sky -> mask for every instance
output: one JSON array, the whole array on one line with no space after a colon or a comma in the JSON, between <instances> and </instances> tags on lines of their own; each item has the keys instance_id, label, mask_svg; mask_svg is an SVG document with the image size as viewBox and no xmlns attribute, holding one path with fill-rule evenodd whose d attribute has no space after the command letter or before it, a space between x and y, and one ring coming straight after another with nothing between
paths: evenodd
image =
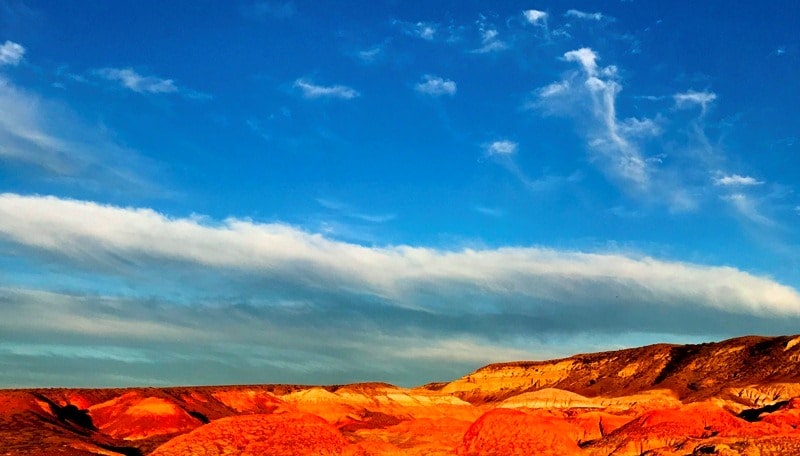
<instances>
[{"instance_id":1,"label":"sky","mask_svg":"<svg viewBox=\"0 0 800 456\"><path fill-rule=\"evenodd\" d=\"M776 335L800 333L800 83L799 3L793 0L757 1L411 1L327 2L295 0L174 1L68 1L0 0L0 387L387 382L406 386L454 379L490 362L549 358L663 342L696 343L750 334Z\"/></svg>"}]
</instances>

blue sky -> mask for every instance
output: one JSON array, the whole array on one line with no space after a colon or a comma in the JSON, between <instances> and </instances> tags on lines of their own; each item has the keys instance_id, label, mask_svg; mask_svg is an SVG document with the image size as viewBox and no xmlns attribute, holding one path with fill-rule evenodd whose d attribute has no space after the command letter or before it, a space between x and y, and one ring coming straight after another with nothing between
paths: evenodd
<instances>
[{"instance_id":1,"label":"blue sky","mask_svg":"<svg viewBox=\"0 0 800 456\"><path fill-rule=\"evenodd\" d=\"M800 10L796 2L581 1L565 2L370 2L328 3L296 1L183 2L0 1L0 386L262 383L271 382L326 383L379 380L409 385L453 378L490 361L544 358L658 342L695 342L748 334L792 334L800 323L799 147L800 55L796 31Z\"/></svg>"}]
</instances>

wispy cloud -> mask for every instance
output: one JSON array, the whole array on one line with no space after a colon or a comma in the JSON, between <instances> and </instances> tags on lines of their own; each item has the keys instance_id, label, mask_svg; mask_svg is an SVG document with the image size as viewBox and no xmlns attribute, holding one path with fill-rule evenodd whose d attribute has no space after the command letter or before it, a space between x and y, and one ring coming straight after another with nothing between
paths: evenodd
<instances>
[{"instance_id":1,"label":"wispy cloud","mask_svg":"<svg viewBox=\"0 0 800 456\"><path fill-rule=\"evenodd\" d=\"M340 85L325 86L315 84L311 81L301 78L294 81L294 87L300 89L304 97L309 99L328 98L335 98L348 100L356 98L360 96L360 93L351 87Z\"/></svg>"},{"instance_id":2,"label":"wispy cloud","mask_svg":"<svg viewBox=\"0 0 800 456\"><path fill-rule=\"evenodd\" d=\"M472 53L483 54L505 50L509 47L507 43L499 38L499 32L494 28L481 23L480 29L481 37L481 46L471 51Z\"/></svg>"},{"instance_id":3,"label":"wispy cloud","mask_svg":"<svg viewBox=\"0 0 800 456\"><path fill-rule=\"evenodd\" d=\"M422 39L428 41L432 41L436 38L439 28L439 24L431 22L408 22L399 20L395 20L391 23L399 28L404 34Z\"/></svg>"},{"instance_id":4,"label":"wispy cloud","mask_svg":"<svg viewBox=\"0 0 800 456\"><path fill-rule=\"evenodd\" d=\"M486 147L486 151L488 155L512 155L516 153L518 149L518 143L508 140L498 140L488 144Z\"/></svg>"},{"instance_id":5,"label":"wispy cloud","mask_svg":"<svg viewBox=\"0 0 800 456\"><path fill-rule=\"evenodd\" d=\"M523 14L528 23L535 25L546 25L546 22L548 15L546 12L534 9L524 10Z\"/></svg>"},{"instance_id":6,"label":"wispy cloud","mask_svg":"<svg viewBox=\"0 0 800 456\"><path fill-rule=\"evenodd\" d=\"M356 57L363 62L370 63L374 62L380 58L383 54L384 50L382 45L378 45L356 52Z\"/></svg>"},{"instance_id":7,"label":"wispy cloud","mask_svg":"<svg viewBox=\"0 0 800 456\"><path fill-rule=\"evenodd\" d=\"M92 347L100 343L148 353L157 379L184 380L198 365L222 367L281 362L291 379L359 380L381 378L404 381L443 375L442 360L449 359L447 351L418 351L426 347L485 346L510 349L519 358L544 338L558 337L561 342L594 334L614 335L634 327L659 339L664 333L709 336L707 321L716 320L715 332L728 335L739 332L778 331L800 323L800 294L793 288L736 269L659 260L643 256L508 246L499 248L446 250L405 245L369 247L335 240L280 223L263 224L243 219L173 218L146 208L125 208L59 198L2 194L0 198L0 238L31 258L62 265L65 271L91 271L96 282L121 277L145 292L145 298L98 296L95 292L66 294L37 290L0 288L0 326L5 342L36 340L40 344ZM182 284L187 274L195 277L191 305L174 305L161 290ZM447 368L466 370L468 364L489 361L479 354ZM166 345L182 359L170 361L159 354ZM326 370L346 364L347 372ZM47 320L33 318L46 312ZM317 337L307 337L312 327Z\"/></svg>"},{"instance_id":8,"label":"wispy cloud","mask_svg":"<svg viewBox=\"0 0 800 456\"><path fill-rule=\"evenodd\" d=\"M784 46L780 46L774 50L770 53L770 56L781 56L786 55L788 49Z\"/></svg>"},{"instance_id":9,"label":"wispy cloud","mask_svg":"<svg viewBox=\"0 0 800 456\"><path fill-rule=\"evenodd\" d=\"M158 186L146 177L154 172L155 166L134 150L116 143L106 127L87 123L61 103L52 101L17 86L0 76L0 157L22 163L36 178L53 179L65 185L74 185L95 191L156 193Z\"/></svg>"},{"instance_id":10,"label":"wispy cloud","mask_svg":"<svg viewBox=\"0 0 800 456\"><path fill-rule=\"evenodd\" d=\"M105 68L96 71L98 75L108 80L117 82L128 89L138 93L152 93L156 94L171 93L177 92L178 88L172 79L164 79L153 76L145 76L138 73L130 68Z\"/></svg>"},{"instance_id":11,"label":"wispy cloud","mask_svg":"<svg viewBox=\"0 0 800 456\"><path fill-rule=\"evenodd\" d=\"M537 90L537 95L541 98L547 98L555 96L563 95L569 92L571 88L570 82L566 80L558 82L552 83Z\"/></svg>"},{"instance_id":12,"label":"wispy cloud","mask_svg":"<svg viewBox=\"0 0 800 456\"><path fill-rule=\"evenodd\" d=\"M166 79L155 76L149 76L143 75L130 68L103 68L94 71L93 74L109 81L115 82L125 89L141 94L176 94L188 99L197 100L208 100L214 98L209 94L200 92L184 87L180 87L171 79ZM88 82L88 80L78 75L70 75L66 75L76 82Z\"/></svg>"},{"instance_id":13,"label":"wispy cloud","mask_svg":"<svg viewBox=\"0 0 800 456\"><path fill-rule=\"evenodd\" d=\"M678 93L673 96L677 108L684 108L694 106L700 106L703 114L705 114L709 105L717 98L716 93L711 92L686 91L688 92Z\"/></svg>"},{"instance_id":14,"label":"wispy cloud","mask_svg":"<svg viewBox=\"0 0 800 456\"><path fill-rule=\"evenodd\" d=\"M729 202L736 210L743 217L750 221L763 226L775 226L775 221L764 215L761 211L757 202L751 197L743 193L735 193L723 197L723 199Z\"/></svg>"},{"instance_id":15,"label":"wispy cloud","mask_svg":"<svg viewBox=\"0 0 800 456\"><path fill-rule=\"evenodd\" d=\"M606 16L599 12L590 13L574 9L569 9L565 14L566 17L578 18L578 19L599 21L604 19Z\"/></svg>"},{"instance_id":16,"label":"wispy cloud","mask_svg":"<svg viewBox=\"0 0 800 456\"><path fill-rule=\"evenodd\" d=\"M651 178L647 159L634 141L638 138L657 134L658 129L652 121L647 119L627 119L622 121L617 118L616 97L622 87L617 80L617 70L615 66L599 67L597 54L591 48L582 48L564 53L563 57L565 61L579 63L583 73L570 73L562 80L536 90L537 100L532 106L547 113L582 117L588 112L591 121L587 139L589 148L595 152L604 169L608 174L640 191L649 188Z\"/></svg>"},{"instance_id":17,"label":"wispy cloud","mask_svg":"<svg viewBox=\"0 0 800 456\"><path fill-rule=\"evenodd\" d=\"M322 206L338 213L346 217L368 222L373 223L385 223L396 219L396 214L370 214L354 208L350 205L337 200L326 198L317 198L316 201Z\"/></svg>"},{"instance_id":18,"label":"wispy cloud","mask_svg":"<svg viewBox=\"0 0 800 456\"><path fill-rule=\"evenodd\" d=\"M536 193L551 191L556 188L570 182L578 181L582 178L579 173L574 173L569 176L545 175L535 178L531 178L519 165L516 158L519 147L518 143L505 139L500 139L484 145L485 154L508 171L513 176L529 191Z\"/></svg>"},{"instance_id":19,"label":"wispy cloud","mask_svg":"<svg viewBox=\"0 0 800 456\"><path fill-rule=\"evenodd\" d=\"M497 218L505 216L506 212L504 210L480 205L475 205L477 206L473 206L473 210L481 214L488 216Z\"/></svg>"},{"instance_id":20,"label":"wispy cloud","mask_svg":"<svg viewBox=\"0 0 800 456\"><path fill-rule=\"evenodd\" d=\"M0 66L4 65L17 66L22 60L25 53L25 48L20 44L7 40L4 44L0 45Z\"/></svg>"},{"instance_id":21,"label":"wispy cloud","mask_svg":"<svg viewBox=\"0 0 800 456\"><path fill-rule=\"evenodd\" d=\"M457 85L455 81L431 75L425 75L422 82L416 84L414 89L418 92L429 95L436 96L448 95L451 96L455 95L457 90Z\"/></svg>"},{"instance_id":22,"label":"wispy cloud","mask_svg":"<svg viewBox=\"0 0 800 456\"><path fill-rule=\"evenodd\" d=\"M760 185L764 183L750 176L743 176L736 174L730 175L721 175L714 178L714 184L720 186L751 186Z\"/></svg>"}]
</instances>

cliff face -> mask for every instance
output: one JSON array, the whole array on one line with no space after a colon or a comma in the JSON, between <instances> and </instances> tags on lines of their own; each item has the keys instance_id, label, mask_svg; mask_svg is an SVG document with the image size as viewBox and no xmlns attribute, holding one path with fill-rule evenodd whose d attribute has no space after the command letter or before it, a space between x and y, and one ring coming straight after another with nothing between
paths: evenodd
<instances>
[{"instance_id":1,"label":"cliff face","mask_svg":"<svg viewBox=\"0 0 800 456\"><path fill-rule=\"evenodd\" d=\"M196 453L211 454L454 455L573 454L577 455L800 454L800 337L750 337L699 345L656 345L603 353L583 354L560 360L491 364L452 382L433 384L408 389L379 383L332 386L258 385L246 386L103 389L0 390L0 455L158 455Z\"/></svg>"}]
</instances>

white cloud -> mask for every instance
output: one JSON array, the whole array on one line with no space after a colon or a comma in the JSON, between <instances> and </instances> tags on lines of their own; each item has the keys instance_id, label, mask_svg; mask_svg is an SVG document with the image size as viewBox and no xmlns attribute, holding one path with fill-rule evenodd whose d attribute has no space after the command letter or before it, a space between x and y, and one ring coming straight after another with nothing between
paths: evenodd
<instances>
[{"instance_id":1,"label":"white cloud","mask_svg":"<svg viewBox=\"0 0 800 456\"><path fill-rule=\"evenodd\" d=\"M702 113L707 112L707 107L717 98L716 93L711 92L686 91L688 92L678 93L672 96L678 108L683 108L697 105L701 106Z\"/></svg>"},{"instance_id":2,"label":"white cloud","mask_svg":"<svg viewBox=\"0 0 800 456\"><path fill-rule=\"evenodd\" d=\"M548 16L546 12L534 9L530 9L523 12L525 19L531 24L536 25L540 25L544 24Z\"/></svg>"},{"instance_id":3,"label":"white cloud","mask_svg":"<svg viewBox=\"0 0 800 456\"><path fill-rule=\"evenodd\" d=\"M15 66L20 63L25 53L25 48L20 44L7 40L4 44L0 45L0 66L5 65Z\"/></svg>"},{"instance_id":4,"label":"white cloud","mask_svg":"<svg viewBox=\"0 0 800 456\"><path fill-rule=\"evenodd\" d=\"M593 13L589 13L582 11L574 9L569 9L565 14L566 17L570 17L587 20L593 20L598 21L602 20L605 16L598 12Z\"/></svg>"},{"instance_id":5,"label":"white cloud","mask_svg":"<svg viewBox=\"0 0 800 456\"><path fill-rule=\"evenodd\" d=\"M425 75L422 82L415 85L415 90L421 93L434 96L448 95L451 96L455 95L457 88L456 82L451 80L431 75Z\"/></svg>"},{"instance_id":6,"label":"white cloud","mask_svg":"<svg viewBox=\"0 0 800 456\"><path fill-rule=\"evenodd\" d=\"M138 93L151 93L156 94L173 93L178 92L178 88L172 79L164 79L153 76L144 76L129 68L105 68L96 71L98 75L106 79L120 83L124 87Z\"/></svg>"},{"instance_id":7,"label":"white cloud","mask_svg":"<svg viewBox=\"0 0 800 456\"><path fill-rule=\"evenodd\" d=\"M595 52L589 48L580 48L580 49L567 52L563 56L565 60L580 63L583 68L589 77L597 75L597 60L598 58Z\"/></svg>"},{"instance_id":8,"label":"white cloud","mask_svg":"<svg viewBox=\"0 0 800 456\"><path fill-rule=\"evenodd\" d=\"M518 149L518 144L515 142L507 140L499 140L493 142L486 146L486 150L489 155L498 155L503 156L508 155L512 155L516 153Z\"/></svg>"},{"instance_id":9,"label":"white cloud","mask_svg":"<svg viewBox=\"0 0 800 456\"><path fill-rule=\"evenodd\" d=\"M764 183L750 176L743 176L736 174L731 175L722 175L718 177L714 178L714 184L720 186L749 186L760 185Z\"/></svg>"},{"instance_id":10,"label":"white cloud","mask_svg":"<svg viewBox=\"0 0 800 456\"><path fill-rule=\"evenodd\" d=\"M324 86L315 84L312 82L302 78L299 78L294 83L294 87L301 90L305 98L313 99L320 98L336 98L349 100L360 96L359 92L352 88L342 85Z\"/></svg>"}]
</instances>

